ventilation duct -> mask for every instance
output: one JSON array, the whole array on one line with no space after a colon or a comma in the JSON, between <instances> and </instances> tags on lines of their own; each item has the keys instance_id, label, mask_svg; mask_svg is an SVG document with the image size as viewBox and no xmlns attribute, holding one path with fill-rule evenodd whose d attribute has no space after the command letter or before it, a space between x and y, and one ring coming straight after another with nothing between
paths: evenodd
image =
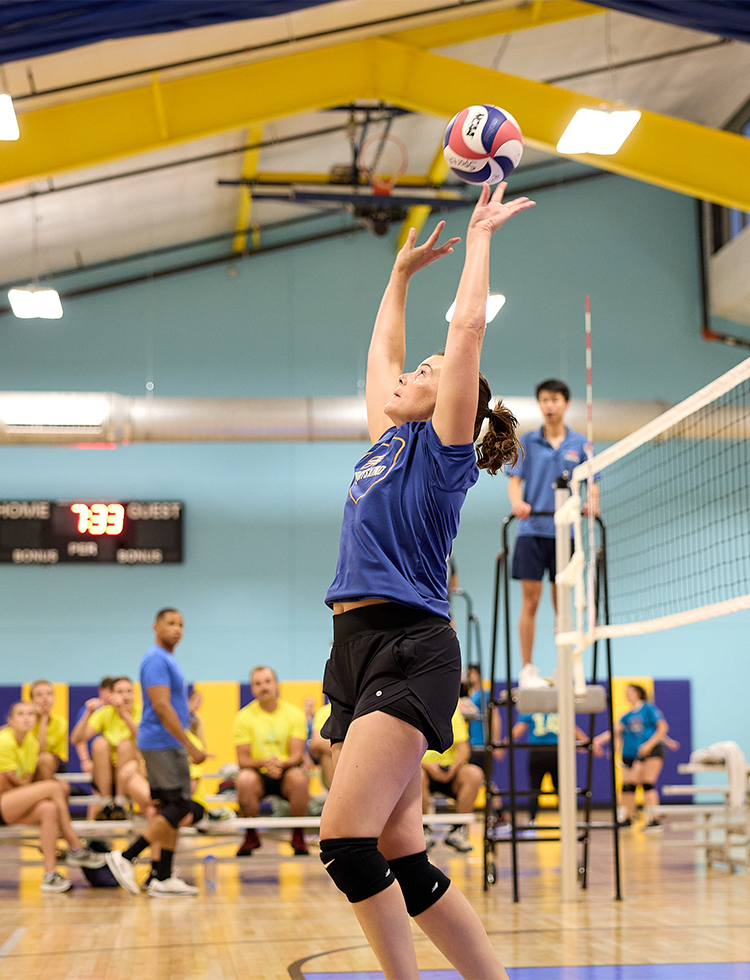
<instances>
[{"instance_id":1,"label":"ventilation duct","mask_svg":"<svg viewBox=\"0 0 750 980\"><path fill-rule=\"evenodd\" d=\"M113 443L182 442L368 440L365 404L363 397L269 399L129 397L112 393L40 392L0 392L0 444L63 445L86 443ZM602 401L595 403L594 428L596 440L610 442L618 440L665 411L670 405L660 401ZM505 402L519 420L522 433L539 427L541 419L535 398L511 397ZM585 432L586 418L585 403L573 399L567 418L569 426Z\"/></svg>"}]
</instances>

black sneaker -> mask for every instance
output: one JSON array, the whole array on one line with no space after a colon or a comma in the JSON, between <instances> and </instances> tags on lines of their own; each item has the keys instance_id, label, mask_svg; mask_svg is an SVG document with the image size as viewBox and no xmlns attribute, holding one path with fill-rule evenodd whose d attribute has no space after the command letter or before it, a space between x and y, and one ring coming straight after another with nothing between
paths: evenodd
<instances>
[{"instance_id":1,"label":"black sneaker","mask_svg":"<svg viewBox=\"0 0 750 980\"><path fill-rule=\"evenodd\" d=\"M121 805L115 804L108 809L110 809L109 820L126 820L128 816L126 811Z\"/></svg>"},{"instance_id":2,"label":"black sneaker","mask_svg":"<svg viewBox=\"0 0 750 980\"><path fill-rule=\"evenodd\" d=\"M112 819L112 814L115 808L113 804L108 804L96 815L95 820L100 821L107 821Z\"/></svg>"},{"instance_id":3,"label":"black sneaker","mask_svg":"<svg viewBox=\"0 0 750 980\"><path fill-rule=\"evenodd\" d=\"M626 818L623 820L619 820L617 825L621 828L627 828L632 826L632 822L630 818Z\"/></svg>"},{"instance_id":4,"label":"black sneaker","mask_svg":"<svg viewBox=\"0 0 750 980\"><path fill-rule=\"evenodd\" d=\"M304 838L303 830L300 828L295 828L292 833L291 843L294 850L294 855L307 855L309 851Z\"/></svg>"},{"instance_id":5,"label":"black sneaker","mask_svg":"<svg viewBox=\"0 0 750 980\"><path fill-rule=\"evenodd\" d=\"M643 833L658 834L663 832L663 828L658 820L653 819L643 827Z\"/></svg>"}]
</instances>

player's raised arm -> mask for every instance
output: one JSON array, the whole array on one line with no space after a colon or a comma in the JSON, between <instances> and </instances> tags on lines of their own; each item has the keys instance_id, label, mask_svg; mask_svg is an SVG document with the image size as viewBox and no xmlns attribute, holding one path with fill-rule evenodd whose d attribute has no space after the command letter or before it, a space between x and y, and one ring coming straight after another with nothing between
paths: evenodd
<instances>
[{"instance_id":1,"label":"player's raised arm","mask_svg":"<svg viewBox=\"0 0 750 980\"><path fill-rule=\"evenodd\" d=\"M456 297L456 309L449 328L433 420L435 432L444 445L460 445L472 442L477 408L480 353L485 331L486 304L489 284L489 256L492 235L512 216L532 206L534 202L523 196L504 205L502 198L507 184L501 182L492 196L489 185L484 184L467 229L465 261Z\"/></svg>"},{"instance_id":2,"label":"player's raised arm","mask_svg":"<svg viewBox=\"0 0 750 980\"><path fill-rule=\"evenodd\" d=\"M405 308L409 280L413 274L443 256L451 253L459 238L452 238L440 246L436 244L445 224L442 220L422 246L415 246L416 232L414 228L410 229L406 242L397 256L377 314L368 353L366 387L366 401L369 433L373 443L393 424L384 412L384 407L391 398L404 367L405 351Z\"/></svg>"}]
</instances>

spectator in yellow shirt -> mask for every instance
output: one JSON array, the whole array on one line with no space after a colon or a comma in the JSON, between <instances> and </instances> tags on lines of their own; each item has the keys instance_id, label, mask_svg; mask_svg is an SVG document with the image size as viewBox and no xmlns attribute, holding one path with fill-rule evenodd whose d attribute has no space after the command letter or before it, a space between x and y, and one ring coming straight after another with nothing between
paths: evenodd
<instances>
[{"instance_id":1,"label":"spectator in yellow shirt","mask_svg":"<svg viewBox=\"0 0 750 980\"><path fill-rule=\"evenodd\" d=\"M241 816L256 817L261 799L269 795L280 796L288 800L293 817L307 815L309 792L309 779L302 766L307 735L306 713L301 708L280 699L277 674L271 667L257 666L250 674L251 689L255 699L236 714L233 726L233 737L240 771L235 782ZM249 828L237 856L249 856L260 844L257 830ZM295 828L291 836L295 854L308 854L302 829Z\"/></svg>"},{"instance_id":2,"label":"spectator in yellow shirt","mask_svg":"<svg viewBox=\"0 0 750 980\"><path fill-rule=\"evenodd\" d=\"M105 742L95 742L92 748L93 770L93 782L103 800L103 809L97 819L124 819L128 796L132 796L143 810L147 806L151 795L144 775L137 779L140 760L136 740L142 709L140 705L134 703L134 691L132 683L128 677L119 677L114 680L108 705L102 705L98 698L89 699L85 705L85 711L73 730L70 741L75 745L86 743L100 733ZM113 788L117 796L113 800Z\"/></svg>"},{"instance_id":3,"label":"spectator in yellow shirt","mask_svg":"<svg viewBox=\"0 0 750 980\"><path fill-rule=\"evenodd\" d=\"M48 680L37 680L31 685L30 692L31 703L36 711L36 722L32 731L39 744L39 756L34 776L34 781L52 778L56 772L65 772L67 768L68 748L67 744L68 722L66 718L51 712L55 701L54 687Z\"/></svg>"},{"instance_id":4,"label":"spectator in yellow shirt","mask_svg":"<svg viewBox=\"0 0 750 980\"><path fill-rule=\"evenodd\" d=\"M94 853L77 835L71 823L67 799L69 788L61 782L54 779L32 782L38 763L39 743L31 731L37 719L37 712L32 704L20 701L12 705L7 717L8 726L0 729L0 825L9 824L40 825L40 843L44 864L44 875L41 886L42 892L67 892L73 887L71 881L57 872L57 839L61 835L68 843L67 864L74 866L95 868L104 865L104 855Z\"/></svg>"},{"instance_id":5,"label":"spectator in yellow shirt","mask_svg":"<svg viewBox=\"0 0 750 980\"><path fill-rule=\"evenodd\" d=\"M471 752L468 727L458 705L452 719L453 743L443 754L432 750L426 752L422 760L423 812L427 813L432 793L440 793L456 799L456 813L471 813L484 778L483 769L469 762ZM467 824L455 824L445 838L446 844L461 852L472 850L472 845L468 842ZM428 849L435 843L434 838L429 830L424 830Z\"/></svg>"}]
</instances>

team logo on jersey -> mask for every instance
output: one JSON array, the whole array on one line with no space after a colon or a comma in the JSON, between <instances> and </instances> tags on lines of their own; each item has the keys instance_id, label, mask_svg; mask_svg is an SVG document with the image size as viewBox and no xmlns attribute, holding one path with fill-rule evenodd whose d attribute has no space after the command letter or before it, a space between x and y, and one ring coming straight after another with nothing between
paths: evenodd
<instances>
[{"instance_id":1,"label":"team logo on jersey","mask_svg":"<svg viewBox=\"0 0 750 980\"><path fill-rule=\"evenodd\" d=\"M564 458L567 460L576 463L580 462L580 455L574 450L570 450L566 452Z\"/></svg>"},{"instance_id":2,"label":"team logo on jersey","mask_svg":"<svg viewBox=\"0 0 750 980\"><path fill-rule=\"evenodd\" d=\"M387 444L388 449L392 451L395 446L395 452L389 461L390 452L374 455L378 449L386 448L382 443L370 453L363 457L357 466L349 493L350 498L356 503L374 486L383 480L392 469L405 445L405 440L400 437L394 437L391 443Z\"/></svg>"}]
</instances>

